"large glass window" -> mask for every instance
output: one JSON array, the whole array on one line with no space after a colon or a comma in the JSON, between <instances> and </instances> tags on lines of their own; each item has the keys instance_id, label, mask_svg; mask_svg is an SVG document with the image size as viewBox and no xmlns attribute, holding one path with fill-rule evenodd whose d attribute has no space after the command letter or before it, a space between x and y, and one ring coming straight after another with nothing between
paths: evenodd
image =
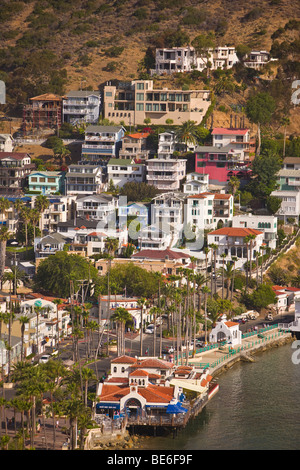
<instances>
[{"instance_id":1,"label":"large glass window","mask_svg":"<svg viewBox=\"0 0 300 470\"><path fill-rule=\"evenodd\" d=\"M137 93L136 96L136 100L139 101L144 101L144 93Z\"/></svg>"},{"instance_id":2,"label":"large glass window","mask_svg":"<svg viewBox=\"0 0 300 470\"><path fill-rule=\"evenodd\" d=\"M144 111L144 104L142 103L137 103L136 106L136 110L139 111Z\"/></svg>"}]
</instances>

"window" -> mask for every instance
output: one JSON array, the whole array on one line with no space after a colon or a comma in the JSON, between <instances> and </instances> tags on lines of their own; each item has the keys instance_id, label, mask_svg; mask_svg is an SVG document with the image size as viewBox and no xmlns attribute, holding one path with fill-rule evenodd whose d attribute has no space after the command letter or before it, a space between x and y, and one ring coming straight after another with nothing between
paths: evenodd
<instances>
[{"instance_id":1,"label":"window","mask_svg":"<svg viewBox=\"0 0 300 470\"><path fill-rule=\"evenodd\" d=\"M137 89L140 90L144 90L144 83L137 83Z\"/></svg>"},{"instance_id":2,"label":"window","mask_svg":"<svg viewBox=\"0 0 300 470\"><path fill-rule=\"evenodd\" d=\"M136 106L136 110L139 111L144 111L144 104L142 103L137 103Z\"/></svg>"},{"instance_id":3,"label":"window","mask_svg":"<svg viewBox=\"0 0 300 470\"><path fill-rule=\"evenodd\" d=\"M139 101L144 101L144 93L137 93L136 96L136 100Z\"/></svg>"},{"instance_id":4,"label":"window","mask_svg":"<svg viewBox=\"0 0 300 470\"><path fill-rule=\"evenodd\" d=\"M108 92L108 91L105 93L106 97L112 97L112 92Z\"/></svg>"}]
</instances>

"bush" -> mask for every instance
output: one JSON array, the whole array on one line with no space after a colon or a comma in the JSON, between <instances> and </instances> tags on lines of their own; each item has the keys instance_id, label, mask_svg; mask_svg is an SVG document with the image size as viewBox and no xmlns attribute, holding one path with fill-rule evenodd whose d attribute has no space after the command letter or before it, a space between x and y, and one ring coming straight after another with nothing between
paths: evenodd
<instances>
[{"instance_id":1,"label":"bush","mask_svg":"<svg viewBox=\"0 0 300 470\"><path fill-rule=\"evenodd\" d=\"M105 55L109 57L119 57L122 53L124 49L124 47L120 46L112 46L105 51Z\"/></svg>"}]
</instances>

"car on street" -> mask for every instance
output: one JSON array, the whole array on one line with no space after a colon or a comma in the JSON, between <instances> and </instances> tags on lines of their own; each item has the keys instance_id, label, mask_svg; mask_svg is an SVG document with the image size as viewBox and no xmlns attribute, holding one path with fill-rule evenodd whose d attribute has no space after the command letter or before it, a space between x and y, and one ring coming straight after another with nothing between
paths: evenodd
<instances>
[{"instance_id":1,"label":"car on street","mask_svg":"<svg viewBox=\"0 0 300 470\"><path fill-rule=\"evenodd\" d=\"M41 356L39 360L39 363L47 363L49 360L51 356L46 354L46 355Z\"/></svg>"},{"instance_id":2,"label":"car on street","mask_svg":"<svg viewBox=\"0 0 300 470\"><path fill-rule=\"evenodd\" d=\"M154 332L154 325L151 324L147 326L145 332L147 334L153 334Z\"/></svg>"}]
</instances>

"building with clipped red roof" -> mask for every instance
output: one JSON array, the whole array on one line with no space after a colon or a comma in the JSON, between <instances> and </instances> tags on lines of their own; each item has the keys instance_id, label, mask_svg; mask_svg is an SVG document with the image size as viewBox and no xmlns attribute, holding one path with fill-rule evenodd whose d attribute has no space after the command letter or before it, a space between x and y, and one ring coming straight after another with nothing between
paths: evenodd
<instances>
[{"instance_id":1,"label":"building with clipped red roof","mask_svg":"<svg viewBox=\"0 0 300 470\"><path fill-rule=\"evenodd\" d=\"M209 342L212 343L221 342L225 341L233 347L240 345L242 342L242 333L239 328L239 323L232 321L222 320L217 322L216 326L211 330L209 337Z\"/></svg>"},{"instance_id":2,"label":"building with clipped red roof","mask_svg":"<svg viewBox=\"0 0 300 470\"><path fill-rule=\"evenodd\" d=\"M233 259L238 258L235 262L235 267L243 269L246 262L251 259L255 260L256 255L264 245L264 235L263 231L242 227L223 227L209 233L207 237L208 246L214 243L217 247L216 252L216 263L217 267L221 267L221 264L229 262L233 263ZM222 254L226 254L226 258L222 258Z\"/></svg>"}]
</instances>

